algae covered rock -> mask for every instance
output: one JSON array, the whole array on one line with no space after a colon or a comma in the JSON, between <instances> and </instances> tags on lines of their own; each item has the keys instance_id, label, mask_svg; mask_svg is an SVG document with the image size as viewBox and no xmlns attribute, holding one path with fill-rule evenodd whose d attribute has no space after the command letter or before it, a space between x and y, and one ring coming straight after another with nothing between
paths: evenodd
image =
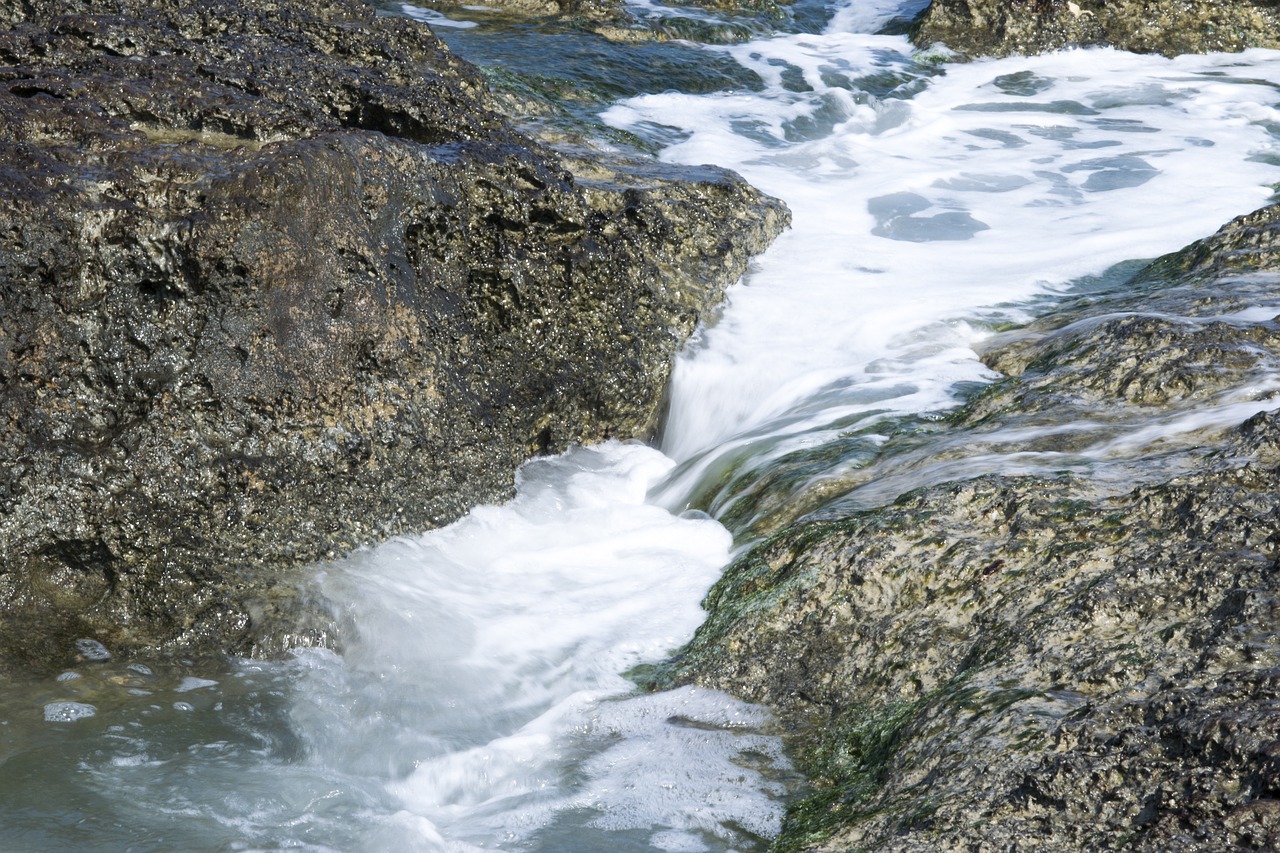
<instances>
[{"instance_id":1,"label":"algae covered rock","mask_svg":"<svg viewBox=\"0 0 1280 853\"><path fill-rule=\"evenodd\" d=\"M663 170L617 161L576 179L567 161L523 137L492 109L480 77L419 24L376 16L359 2L0 0L0 455L0 661L49 667L74 654L74 639L93 638L118 653L136 649L264 651L321 638L296 622L292 568L384 537L451 521L472 505L509 495L515 467L529 456L580 442L645 434L655 423L673 352L681 338L786 222L786 210L720 169Z\"/></svg>"},{"instance_id":2,"label":"algae covered rock","mask_svg":"<svg viewBox=\"0 0 1280 853\"><path fill-rule=\"evenodd\" d=\"M1066 0L933 0L915 21L911 31L913 41L921 47L940 42L964 54L1001 56L1034 54L1072 46L1107 45L1134 52L1167 55L1280 47L1280 4L1268 0Z\"/></svg>"},{"instance_id":3,"label":"algae covered rock","mask_svg":"<svg viewBox=\"0 0 1280 853\"><path fill-rule=\"evenodd\" d=\"M995 383L974 398L955 420L969 425L996 418L1056 421L1096 419L1128 415L1136 405L1150 409L1198 406L1276 372L1280 365L1280 323L1269 313L1258 315L1248 309L1269 303L1280 283L1280 206L1272 205L1232 220L1215 234L1144 266L1115 294L1074 298L1028 326L996 337L984 345L983 362L1013 379Z\"/></svg>"},{"instance_id":4,"label":"algae covered rock","mask_svg":"<svg viewBox=\"0 0 1280 853\"><path fill-rule=\"evenodd\" d=\"M930 490L843 520L798 525L736 562L708 599L710 618L677 667L698 682L772 705L791 727L814 792L791 810L779 849L964 850L986 845L998 849L1166 849L1182 833L1203 843L1219 836L1237 843L1259 828L1228 830L1227 820L1280 797L1280 769L1270 751L1280 733L1280 655L1276 647L1280 498L1274 463L1200 476L1115 497L1097 497L1087 482L993 477Z\"/></svg>"},{"instance_id":5,"label":"algae covered rock","mask_svg":"<svg viewBox=\"0 0 1280 853\"><path fill-rule=\"evenodd\" d=\"M1253 306L1274 304L1280 277L1274 261L1274 207L1228 223L1217 235L1148 265L1104 296L1087 293L992 343L984 359L1009 374L978 395L934 439L938 460L966 452L990 456L1039 453L1067 468L1072 452L1093 448L1090 465L1022 476L997 473L919 488L881 507L858 509L839 501L783 530L736 561L707 596L708 621L670 666L667 678L715 687L776 708L811 789L789 809L777 850L959 851L964 850L1259 850L1280 847L1280 421L1268 381L1280 363L1278 322ZM1194 427L1182 438L1146 427L1177 417Z\"/></svg>"}]
</instances>

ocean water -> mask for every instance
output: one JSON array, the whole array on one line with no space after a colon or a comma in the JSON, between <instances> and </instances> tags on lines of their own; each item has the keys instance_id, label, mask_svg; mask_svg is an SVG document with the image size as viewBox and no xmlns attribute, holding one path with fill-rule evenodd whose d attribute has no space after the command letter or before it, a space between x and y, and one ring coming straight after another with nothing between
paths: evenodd
<instances>
[{"instance_id":1,"label":"ocean water","mask_svg":"<svg viewBox=\"0 0 1280 853\"><path fill-rule=\"evenodd\" d=\"M792 206L795 224L755 265L679 360L661 447L619 442L533 462L522 470L518 497L506 506L478 508L456 524L317 568L316 594L328 600L341 626L342 653L307 650L284 662L118 662L102 647L84 643L82 665L53 679L0 687L0 850L615 851L764 851L796 782L765 710L696 687L647 695L627 676L685 643L702 619L698 601L771 505L876 464L891 431L913 423L921 432L991 374L974 355L984 338L1081 286L1118 286L1114 265L1171 251L1271 199L1280 180L1280 52L1165 59L1098 50L947 65L942 50L915 52L902 37L871 34L911 5L840 2L823 32L784 34L726 47L679 45L681 56L702 55L720 82L680 92L630 67L603 119L658 146L670 161L727 165ZM1101 459L1236 421L1276 404L1272 378L1224 399L1102 434L1091 452ZM935 477L1038 464L1010 450L953 462ZM474 40L487 28L460 14L408 6L398 10ZM513 48L487 47L486 62L515 66L533 38L522 31ZM1242 322L1275 316L1280 305L1262 302L1235 316ZM877 497L888 500L913 480L885 478Z\"/></svg>"}]
</instances>

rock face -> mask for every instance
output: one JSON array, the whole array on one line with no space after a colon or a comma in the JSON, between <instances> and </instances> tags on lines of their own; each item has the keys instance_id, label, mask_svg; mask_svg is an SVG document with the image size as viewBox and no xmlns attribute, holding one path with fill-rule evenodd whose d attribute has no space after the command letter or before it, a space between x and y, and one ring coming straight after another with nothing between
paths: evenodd
<instances>
[{"instance_id":1,"label":"rock face","mask_svg":"<svg viewBox=\"0 0 1280 853\"><path fill-rule=\"evenodd\" d=\"M889 506L799 522L740 558L707 597L708 620L669 674L770 704L779 711L814 790L790 810L777 850L1078 850L1280 850L1280 413L1266 410L1232 426L1192 433L1179 451L1159 440L1112 464L1122 472L1145 471L1148 483L1116 486L1124 478L1078 474L990 475L910 492ZM1275 407L1258 376L1277 374L1280 322L1239 312L1248 305L1273 304L1280 277L1274 259L1280 209L1273 207L1234 221L1214 237L1152 264L1109 300L1084 299L995 346L985 360L1011 373L958 414L951 429L980 446L1004 428L1045 430L1102 423L1141 425L1168 413L1257 410Z\"/></svg>"},{"instance_id":2,"label":"rock face","mask_svg":"<svg viewBox=\"0 0 1280 853\"><path fill-rule=\"evenodd\" d=\"M1280 4L1270 0L1068 0L933 0L917 19L912 30L913 41L922 47L939 42L965 54L1002 56L1039 53L1072 46L1108 45L1132 52L1168 55L1242 50L1253 47L1280 48Z\"/></svg>"},{"instance_id":3,"label":"rock face","mask_svg":"<svg viewBox=\"0 0 1280 853\"><path fill-rule=\"evenodd\" d=\"M675 174L643 164L595 163L575 179L562 159L513 131L490 107L479 77L420 25L377 17L356 1L0 0L0 338L0 661L56 667L84 637L114 649L268 650L290 640L290 568L396 533L449 522L475 503L508 495L515 467L528 456L577 442L645 434L655 423L673 351L682 337L786 222L786 210L727 173L708 168Z\"/></svg>"}]
</instances>

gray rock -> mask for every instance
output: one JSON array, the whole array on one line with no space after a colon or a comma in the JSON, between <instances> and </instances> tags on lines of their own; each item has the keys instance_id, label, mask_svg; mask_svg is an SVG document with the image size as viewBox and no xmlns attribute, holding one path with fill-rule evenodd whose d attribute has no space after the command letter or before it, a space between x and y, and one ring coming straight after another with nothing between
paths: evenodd
<instances>
[{"instance_id":1,"label":"gray rock","mask_svg":"<svg viewBox=\"0 0 1280 853\"><path fill-rule=\"evenodd\" d=\"M734 563L706 599L709 620L663 676L666 682L695 681L776 708L812 790L790 808L777 850L959 851L964 850L1276 850L1280 837L1280 413L1262 412L1174 457L1157 441L1124 464L1160 474L1133 488L1083 475L986 476L923 488L880 508L827 513L793 524ZM1275 375L1280 343L1275 320L1222 319L1221 313L1276 299L1275 210L1237 219L1213 237L1146 267L1124 293L1105 299L1084 297L995 345L986 359L1012 374L956 416L943 448L986 442L999 425L1047 428L1109 417L1136 420L1184 406L1189 412L1223 389L1247 387L1260 370Z\"/></svg>"},{"instance_id":2,"label":"gray rock","mask_svg":"<svg viewBox=\"0 0 1280 853\"><path fill-rule=\"evenodd\" d=\"M299 566L385 537L451 521L472 505L510 495L514 469L524 459L578 442L648 434L657 420L673 350L787 220L785 209L722 170L566 160L515 132L492 108L479 77L419 24L375 16L357 1L0 0L0 312L0 662L54 668L74 655L76 639L93 638L126 658L131 650L271 652L291 643L324 641L324 624L300 624L295 590Z\"/></svg>"},{"instance_id":3,"label":"gray rock","mask_svg":"<svg viewBox=\"0 0 1280 853\"><path fill-rule=\"evenodd\" d=\"M933 0L912 25L911 37L922 48L940 42L963 54L1002 56L1035 54L1072 46L1109 45L1127 51L1168 55L1242 50L1253 47L1280 48L1280 6L1268 0L1080 0Z\"/></svg>"}]
</instances>

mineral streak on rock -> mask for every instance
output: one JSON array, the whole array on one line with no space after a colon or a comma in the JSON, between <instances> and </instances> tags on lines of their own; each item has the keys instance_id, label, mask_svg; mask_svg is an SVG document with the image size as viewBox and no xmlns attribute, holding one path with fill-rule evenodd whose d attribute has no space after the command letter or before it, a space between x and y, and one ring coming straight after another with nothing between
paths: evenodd
<instances>
[{"instance_id":1,"label":"mineral streak on rock","mask_svg":"<svg viewBox=\"0 0 1280 853\"><path fill-rule=\"evenodd\" d=\"M778 709L813 790L790 810L777 850L959 851L964 850L1274 850L1280 844L1280 412L1260 412L1193 453L1179 476L1126 490L1078 476L989 476L917 490L884 507L796 523L738 560L708 595L708 621L673 664L669 678L720 688ZM1280 350L1275 320L1210 320L1212 315L1275 300L1277 208L1236 219L1216 235L1139 271L1127 296L1073 303L985 354L1010 375L955 418L953 430L979 440L993 419L1046 426L1100 417L1104 407L1157 410L1251 381L1258 368L1275 374Z\"/></svg>"},{"instance_id":2,"label":"mineral streak on rock","mask_svg":"<svg viewBox=\"0 0 1280 853\"><path fill-rule=\"evenodd\" d=\"M933 0L912 25L912 41L923 47L940 42L964 54L1000 56L1035 54L1072 46L1107 45L1134 52L1167 55L1280 47L1280 5L1272 0L1040 0Z\"/></svg>"},{"instance_id":3,"label":"mineral streak on rock","mask_svg":"<svg viewBox=\"0 0 1280 853\"><path fill-rule=\"evenodd\" d=\"M785 209L720 169L660 170L647 164L598 163L579 181L562 158L515 132L492 108L479 76L419 24L376 16L357 1L0 0L0 387L0 661L57 667L80 638L95 638L117 653L138 649L262 651L323 638L295 622L290 569L378 539L451 521L472 505L509 495L515 466L531 455L603 438L643 435L655 425L673 350L787 220Z\"/></svg>"}]
</instances>

